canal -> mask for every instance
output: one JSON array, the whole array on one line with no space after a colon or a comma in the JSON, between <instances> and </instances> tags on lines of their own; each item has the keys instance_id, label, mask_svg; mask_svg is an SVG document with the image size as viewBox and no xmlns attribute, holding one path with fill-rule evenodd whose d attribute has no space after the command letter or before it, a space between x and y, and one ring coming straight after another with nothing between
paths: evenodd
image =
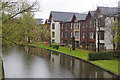
<instances>
[{"instance_id":1,"label":"canal","mask_svg":"<svg viewBox=\"0 0 120 80\"><path fill-rule=\"evenodd\" d=\"M64 54L62 54L52 51L39 48L25 47L14 47L7 52L3 53L3 59L5 74L5 78L112 78L116 77L112 75L93 65L89 64L85 62L74 58Z\"/></svg>"}]
</instances>

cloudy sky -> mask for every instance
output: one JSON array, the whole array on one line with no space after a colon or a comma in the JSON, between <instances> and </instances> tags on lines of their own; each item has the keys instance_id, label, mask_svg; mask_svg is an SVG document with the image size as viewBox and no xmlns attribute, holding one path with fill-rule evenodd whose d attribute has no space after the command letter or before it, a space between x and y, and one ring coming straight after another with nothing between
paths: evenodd
<instances>
[{"instance_id":1,"label":"cloudy sky","mask_svg":"<svg viewBox=\"0 0 120 80\"><path fill-rule=\"evenodd\" d=\"M50 11L57 11L72 12L77 12L81 13L86 12L90 10L94 10L98 7L96 6L114 7L118 6L118 3L120 0L37 0L39 3L41 12L40 10L40 12L36 12L34 17L36 18L40 18L47 19L49 18Z\"/></svg>"}]
</instances>

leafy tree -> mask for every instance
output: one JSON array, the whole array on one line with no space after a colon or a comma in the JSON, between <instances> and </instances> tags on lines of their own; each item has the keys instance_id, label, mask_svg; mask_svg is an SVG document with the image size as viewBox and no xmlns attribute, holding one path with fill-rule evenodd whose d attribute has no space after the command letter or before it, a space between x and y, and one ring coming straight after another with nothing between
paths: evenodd
<instances>
[{"instance_id":1,"label":"leafy tree","mask_svg":"<svg viewBox=\"0 0 120 80\"><path fill-rule=\"evenodd\" d=\"M24 29L24 33L27 33L23 35L25 36L25 39L26 37L29 44L31 39L32 41L33 36L33 32L35 25L36 27L35 23L35 19L32 17L34 17L34 13L33 15L29 10L27 13L23 13L23 15L22 24Z\"/></svg>"},{"instance_id":2,"label":"leafy tree","mask_svg":"<svg viewBox=\"0 0 120 80\"><path fill-rule=\"evenodd\" d=\"M26 2L28 1L20 2L16 0L16 2L8 1L10 2L5 1L1 1L2 6L0 6L0 10L2 13L2 19L1 17L2 23L2 30L1 34L2 32L2 37L1 36L0 38L2 38L2 44L3 49L12 47L16 45L18 45L22 42L20 41L27 36L29 37L31 30L31 25L32 27L34 23L33 19L33 15L31 15L31 11L35 10L34 8L36 4L36 2L28 4L30 3Z\"/></svg>"},{"instance_id":3,"label":"leafy tree","mask_svg":"<svg viewBox=\"0 0 120 80\"><path fill-rule=\"evenodd\" d=\"M119 34L120 30L119 28L120 24L120 23L117 22L119 21L115 21L112 26L111 28L112 32L112 37L113 35L112 41L114 49L115 51L115 44L117 44L117 49L120 50L120 32Z\"/></svg>"},{"instance_id":4,"label":"leafy tree","mask_svg":"<svg viewBox=\"0 0 120 80\"><path fill-rule=\"evenodd\" d=\"M34 29L34 33L35 41L45 42L49 42L50 33L49 30L48 30L46 25L44 24L39 24L41 25L37 25Z\"/></svg>"}]
</instances>

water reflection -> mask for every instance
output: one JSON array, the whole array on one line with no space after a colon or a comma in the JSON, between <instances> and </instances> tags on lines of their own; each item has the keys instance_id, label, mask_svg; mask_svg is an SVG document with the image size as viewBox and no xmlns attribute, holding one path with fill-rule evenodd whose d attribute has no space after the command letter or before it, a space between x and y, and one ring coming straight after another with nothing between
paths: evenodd
<instances>
[{"instance_id":1,"label":"water reflection","mask_svg":"<svg viewBox=\"0 0 120 80\"><path fill-rule=\"evenodd\" d=\"M23 47L19 49L16 47L9 51L9 55L4 55L5 74L5 77L8 78L111 78L115 77L106 72L92 65L79 60L69 56L62 54L60 54L56 52L44 49L38 48L27 47Z\"/></svg>"}]
</instances>

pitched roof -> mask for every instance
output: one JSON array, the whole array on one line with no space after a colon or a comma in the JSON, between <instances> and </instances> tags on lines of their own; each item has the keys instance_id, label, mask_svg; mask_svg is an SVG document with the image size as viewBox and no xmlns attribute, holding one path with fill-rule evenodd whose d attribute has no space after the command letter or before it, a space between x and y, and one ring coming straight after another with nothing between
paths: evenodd
<instances>
[{"instance_id":1,"label":"pitched roof","mask_svg":"<svg viewBox=\"0 0 120 80\"><path fill-rule=\"evenodd\" d=\"M87 15L88 14L82 14L78 13L80 14L75 14L75 15L78 21L79 20L85 20Z\"/></svg>"},{"instance_id":2,"label":"pitched roof","mask_svg":"<svg viewBox=\"0 0 120 80\"><path fill-rule=\"evenodd\" d=\"M100 10L103 15L114 15L118 13L118 7L99 7Z\"/></svg>"},{"instance_id":3,"label":"pitched roof","mask_svg":"<svg viewBox=\"0 0 120 80\"><path fill-rule=\"evenodd\" d=\"M43 23L43 19L35 19L36 21L37 26L38 25Z\"/></svg>"},{"instance_id":4,"label":"pitched roof","mask_svg":"<svg viewBox=\"0 0 120 80\"><path fill-rule=\"evenodd\" d=\"M95 13L95 11L89 11L92 17Z\"/></svg>"},{"instance_id":5,"label":"pitched roof","mask_svg":"<svg viewBox=\"0 0 120 80\"><path fill-rule=\"evenodd\" d=\"M58 21L66 22L70 22L75 14L75 17L76 15L77 20L84 20L85 19L85 15L83 14L71 12L63 12L55 11L51 11L51 13L53 20Z\"/></svg>"},{"instance_id":6,"label":"pitched roof","mask_svg":"<svg viewBox=\"0 0 120 80\"><path fill-rule=\"evenodd\" d=\"M46 24L50 24L49 19L46 19L45 22Z\"/></svg>"}]
</instances>

